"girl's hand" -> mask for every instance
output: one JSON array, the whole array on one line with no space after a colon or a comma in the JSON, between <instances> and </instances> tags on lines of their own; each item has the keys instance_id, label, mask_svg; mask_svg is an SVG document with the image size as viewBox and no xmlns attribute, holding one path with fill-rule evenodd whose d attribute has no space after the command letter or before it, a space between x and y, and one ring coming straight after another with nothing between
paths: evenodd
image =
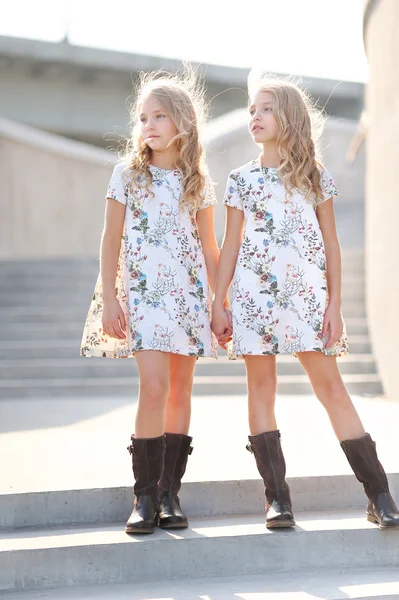
<instances>
[{"instance_id":1,"label":"girl's hand","mask_svg":"<svg viewBox=\"0 0 399 600\"><path fill-rule=\"evenodd\" d=\"M325 312L322 331L322 336L323 340L327 335L327 342L325 343L325 347L327 350L333 347L340 339L343 333L344 326L340 308L334 305L329 304Z\"/></svg>"},{"instance_id":2,"label":"girl's hand","mask_svg":"<svg viewBox=\"0 0 399 600\"><path fill-rule=\"evenodd\" d=\"M214 302L212 306L212 315L211 328L217 339L220 346L224 349L226 349L226 345L232 338L232 319L230 310L223 307L219 305Z\"/></svg>"},{"instance_id":3,"label":"girl's hand","mask_svg":"<svg viewBox=\"0 0 399 600\"><path fill-rule=\"evenodd\" d=\"M102 322L103 330L109 337L119 339L126 339L126 322L124 313L117 299L105 301L103 303L103 307Z\"/></svg>"},{"instance_id":4,"label":"girl's hand","mask_svg":"<svg viewBox=\"0 0 399 600\"><path fill-rule=\"evenodd\" d=\"M233 329L232 324L232 314L230 309L229 308L225 308L224 310L228 320L228 327L223 334L217 336L218 342L220 346L224 349L227 349L227 343L231 341L232 339L232 333Z\"/></svg>"}]
</instances>

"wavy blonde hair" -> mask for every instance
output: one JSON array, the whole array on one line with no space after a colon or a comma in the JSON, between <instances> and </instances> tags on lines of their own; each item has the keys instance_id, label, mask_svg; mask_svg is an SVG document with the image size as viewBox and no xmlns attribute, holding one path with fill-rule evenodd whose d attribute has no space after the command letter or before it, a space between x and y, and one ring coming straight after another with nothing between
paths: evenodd
<instances>
[{"instance_id":1,"label":"wavy blonde hair","mask_svg":"<svg viewBox=\"0 0 399 600\"><path fill-rule=\"evenodd\" d=\"M324 167L321 161L318 143L324 125L325 119L306 92L293 80L280 78L274 75L251 71L248 80L248 91L250 99L259 91L269 92L273 98L273 111L278 127L277 145L281 160L278 171L279 176L290 197L296 188L303 194L307 200L317 203L322 197L322 172Z\"/></svg>"},{"instance_id":2,"label":"wavy blonde hair","mask_svg":"<svg viewBox=\"0 0 399 600\"><path fill-rule=\"evenodd\" d=\"M187 64L175 75L164 71L158 71L147 73L140 73L135 92L136 99L130 113L132 128L132 132L125 151L125 159L136 183L140 186L144 177L146 190L154 195L150 188L152 181L152 175L149 168L152 152L143 139L140 132L140 124L138 118L141 105L144 99L150 97L158 102L175 124L178 131L177 135L170 141L169 145L175 144L177 159L176 166L182 174L182 187L183 191L180 201L180 208L186 207L191 212L196 212L204 202L207 185L211 184L205 163L205 155L199 134L200 127L205 123L207 114L203 80L195 70Z\"/></svg>"}]
</instances>

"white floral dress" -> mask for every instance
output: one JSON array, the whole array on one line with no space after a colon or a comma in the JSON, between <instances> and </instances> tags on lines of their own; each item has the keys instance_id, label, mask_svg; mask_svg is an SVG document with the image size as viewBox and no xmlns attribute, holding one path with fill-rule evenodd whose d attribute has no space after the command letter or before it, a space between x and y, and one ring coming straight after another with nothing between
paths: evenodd
<instances>
[{"instance_id":1,"label":"white floral dress","mask_svg":"<svg viewBox=\"0 0 399 600\"><path fill-rule=\"evenodd\" d=\"M210 291L208 287L207 270L194 216L186 209L179 209L179 201L182 191L182 178L179 170L166 170L150 166L152 181L149 189L156 195L152 197L145 187L145 179L131 186L131 171L123 164L118 164L114 170L107 191L107 197L126 205L125 222L116 280L117 297L126 315L127 328L125 341L106 336L102 329L102 287L99 275L84 329L81 347L81 355L90 357L127 358L142 350L154 350L190 356L205 357L217 357L217 343L210 329ZM209 184L201 209L216 203L213 187Z\"/></svg>"},{"instance_id":2,"label":"white floral dress","mask_svg":"<svg viewBox=\"0 0 399 600\"><path fill-rule=\"evenodd\" d=\"M278 176L276 168L264 168L257 159L230 173L223 204L244 211L245 228L230 292L230 297L233 319L233 340L230 346L229 357L233 359L243 355L272 355L311 351L316 351L331 355L343 355L347 353L346 332L335 346L326 351L322 337L322 325L327 302L325 249L314 203L307 201L301 193L296 191L289 197ZM329 173L324 170L322 178L323 201L339 194Z\"/></svg>"}]
</instances>

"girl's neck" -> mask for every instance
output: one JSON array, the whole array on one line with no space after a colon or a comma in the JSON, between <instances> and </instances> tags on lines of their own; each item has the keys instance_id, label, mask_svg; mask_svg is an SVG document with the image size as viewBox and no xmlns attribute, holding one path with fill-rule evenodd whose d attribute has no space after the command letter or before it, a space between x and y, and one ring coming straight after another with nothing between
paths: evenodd
<instances>
[{"instance_id":1,"label":"girl's neck","mask_svg":"<svg viewBox=\"0 0 399 600\"><path fill-rule=\"evenodd\" d=\"M281 162L281 158L278 151L276 144L263 144L263 148L260 157L260 165L269 168L278 168Z\"/></svg>"},{"instance_id":2,"label":"girl's neck","mask_svg":"<svg viewBox=\"0 0 399 600\"><path fill-rule=\"evenodd\" d=\"M176 166L177 159L176 154L173 150L169 149L161 152L152 151L150 158L150 164L158 168L168 170L175 170Z\"/></svg>"}]
</instances>

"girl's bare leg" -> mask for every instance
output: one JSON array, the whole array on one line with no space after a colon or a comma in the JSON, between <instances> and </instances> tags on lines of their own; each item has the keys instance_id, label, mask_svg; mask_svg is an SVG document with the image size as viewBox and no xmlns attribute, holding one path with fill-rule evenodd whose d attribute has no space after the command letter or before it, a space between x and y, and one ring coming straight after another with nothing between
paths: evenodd
<instances>
[{"instance_id":1,"label":"girl's bare leg","mask_svg":"<svg viewBox=\"0 0 399 600\"><path fill-rule=\"evenodd\" d=\"M250 433L254 435L265 432L277 430L275 414L275 406L277 379L276 370L276 356L255 356L245 355L245 359L247 374L248 400L248 416Z\"/></svg>"},{"instance_id":2,"label":"girl's bare leg","mask_svg":"<svg viewBox=\"0 0 399 600\"><path fill-rule=\"evenodd\" d=\"M195 357L170 354L170 367L169 371L170 377L170 387L166 405L165 428L166 432L182 434L187 435L189 430L191 415L191 399L195 366L197 361Z\"/></svg>"},{"instance_id":3,"label":"girl's bare leg","mask_svg":"<svg viewBox=\"0 0 399 600\"><path fill-rule=\"evenodd\" d=\"M135 434L136 438L151 438L163 435L165 430L165 409L170 387L170 357L169 353L157 351L141 351L136 353L136 360L138 368L140 380L140 387L138 408L136 413Z\"/></svg>"},{"instance_id":4,"label":"girl's bare leg","mask_svg":"<svg viewBox=\"0 0 399 600\"><path fill-rule=\"evenodd\" d=\"M302 352L297 354L301 364L308 376L315 394L326 410L329 417L336 436L340 442L345 440L359 438L365 435L365 431L362 423L345 386L338 368L336 357L325 355L319 352Z\"/></svg>"}]
</instances>

